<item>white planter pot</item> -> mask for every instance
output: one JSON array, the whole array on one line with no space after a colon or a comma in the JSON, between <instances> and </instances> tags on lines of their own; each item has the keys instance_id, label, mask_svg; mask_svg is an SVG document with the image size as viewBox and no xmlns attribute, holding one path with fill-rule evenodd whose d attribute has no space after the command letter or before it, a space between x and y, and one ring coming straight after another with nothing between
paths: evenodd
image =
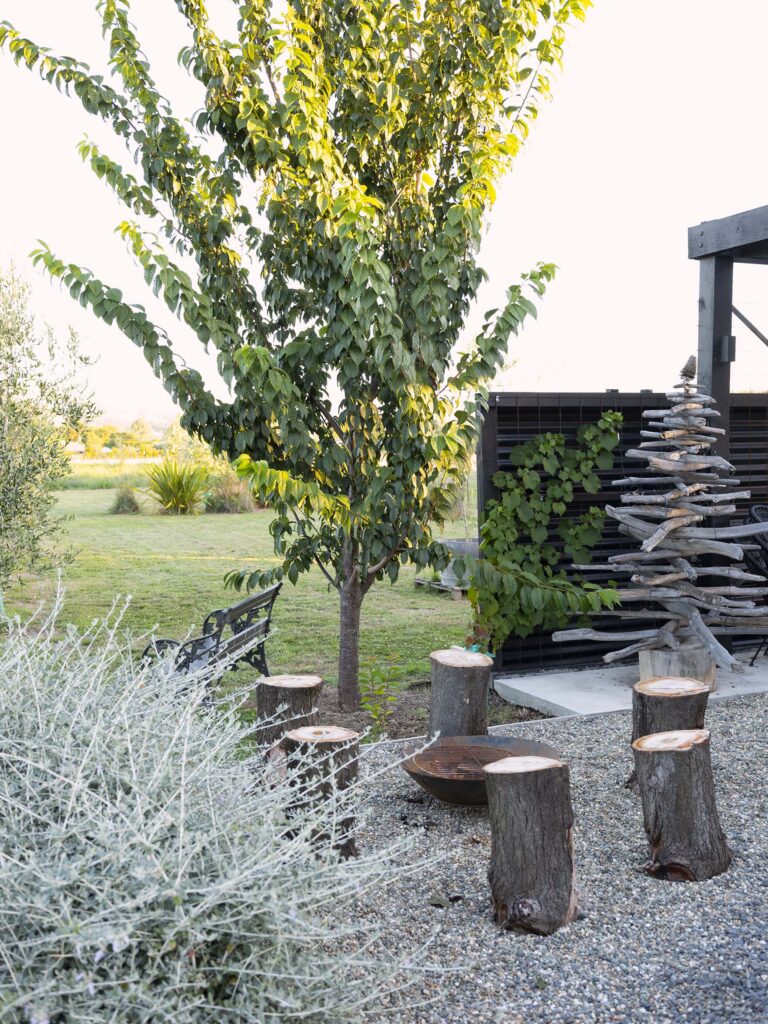
<instances>
[{"instance_id":1,"label":"white planter pot","mask_svg":"<svg viewBox=\"0 0 768 1024\"><path fill-rule=\"evenodd\" d=\"M452 552L453 557L447 567L440 573L440 580L443 585L453 587L465 586L468 581L469 573L465 571L464 578L459 578L456 574L454 568L455 560L459 558L465 561L465 569L467 557L478 559L480 552L479 539L455 540L443 541L444 545Z\"/></svg>"}]
</instances>

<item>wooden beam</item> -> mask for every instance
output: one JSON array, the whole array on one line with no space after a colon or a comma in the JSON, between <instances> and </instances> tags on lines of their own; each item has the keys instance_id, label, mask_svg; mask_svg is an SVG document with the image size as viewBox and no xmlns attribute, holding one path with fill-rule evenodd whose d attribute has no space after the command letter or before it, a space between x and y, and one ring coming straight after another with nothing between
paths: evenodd
<instances>
[{"instance_id":1,"label":"wooden beam","mask_svg":"<svg viewBox=\"0 0 768 1024\"><path fill-rule=\"evenodd\" d=\"M726 253L737 256L732 250L768 240L768 205L726 217L701 223L688 229L688 256L692 259L714 256ZM699 377L701 390L708 390L702 385Z\"/></svg>"}]
</instances>

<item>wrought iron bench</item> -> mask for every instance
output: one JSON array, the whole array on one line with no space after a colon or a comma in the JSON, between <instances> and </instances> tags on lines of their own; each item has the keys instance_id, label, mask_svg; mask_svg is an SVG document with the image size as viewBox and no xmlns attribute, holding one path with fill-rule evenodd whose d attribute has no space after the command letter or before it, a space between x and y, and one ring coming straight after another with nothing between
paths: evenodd
<instances>
[{"instance_id":1,"label":"wrought iron bench","mask_svg":"<svg viewBox=\"0 0 768 1024\"><path fill-rule=\"evenodd\" d=\"M165 656L169 650L176 650L172 665L175 675L206 669L214 669L219 662L235 669L241 661L258 670L261 675L269 675L264 646L269 631L273 606L283 584L278 583L228 608L213 611L204 620L201 634L182 643L171 639L156 639L149 644L142 654L142 660Z\"/></svg>"}]
</instances>

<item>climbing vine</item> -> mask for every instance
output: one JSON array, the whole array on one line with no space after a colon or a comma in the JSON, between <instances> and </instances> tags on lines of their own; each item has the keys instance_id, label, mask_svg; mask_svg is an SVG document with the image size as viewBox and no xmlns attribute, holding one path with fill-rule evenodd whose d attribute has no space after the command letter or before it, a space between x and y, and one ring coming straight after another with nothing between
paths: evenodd
<instances>
[{"instance_id":1,"label":"climbing vine","mask_svg":"<svg viewBox=\"0 0 768 1024\"><path fill-rule=\"evenodd\" d=\"M562 627L575 614L588 615L619 603L614 590L567 577L558 567L564 554L575 563L587 563L601 536L606 513L594 505L577 517L568 517L568 510L577 493L597 494L600 485L596 470L611 469L622 418L620 412L606 411L596 423L580 427L576 446L568 446L562 434L544 433L511 451L513 471L497 473L492 479L500 495L487 503L481 531L481 558L475 566L469 595L474 609L474 640L497 649L511 633L526 637L536 628L553 629Z\"/></svg>"}]
</instances>

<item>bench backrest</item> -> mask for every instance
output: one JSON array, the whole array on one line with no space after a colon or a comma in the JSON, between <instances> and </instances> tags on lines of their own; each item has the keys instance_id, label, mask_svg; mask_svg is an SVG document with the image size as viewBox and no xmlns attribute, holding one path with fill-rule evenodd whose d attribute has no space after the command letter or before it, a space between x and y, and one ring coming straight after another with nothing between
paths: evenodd
<instances>
[{"instance_id":1,"label":"bench backrest","mask_svg":"<svg viewBox=\"0 0 768 1024\"><path fill-rule=\"evenodd\" d=\"M269 621L266 617L256 621L221 640L216 649L214 656L216 662L234 660L245 654L256 644L268 635Z\"/></svg>"},{"instance_id":2,"label":"bench backrest","mask_svg":"<svg viewBox=\"0 0 768 1024\"><path fill-rule=\"evenodd\" d=\"M274 603L283 584L277 583L266 589L243 600L227 608L214 611L207 616L203 624L203 635L220 634L229 627L234 634L240 634L256 623L261 624L264 636L268 630Z\"/></svg>"}]
</instances>

